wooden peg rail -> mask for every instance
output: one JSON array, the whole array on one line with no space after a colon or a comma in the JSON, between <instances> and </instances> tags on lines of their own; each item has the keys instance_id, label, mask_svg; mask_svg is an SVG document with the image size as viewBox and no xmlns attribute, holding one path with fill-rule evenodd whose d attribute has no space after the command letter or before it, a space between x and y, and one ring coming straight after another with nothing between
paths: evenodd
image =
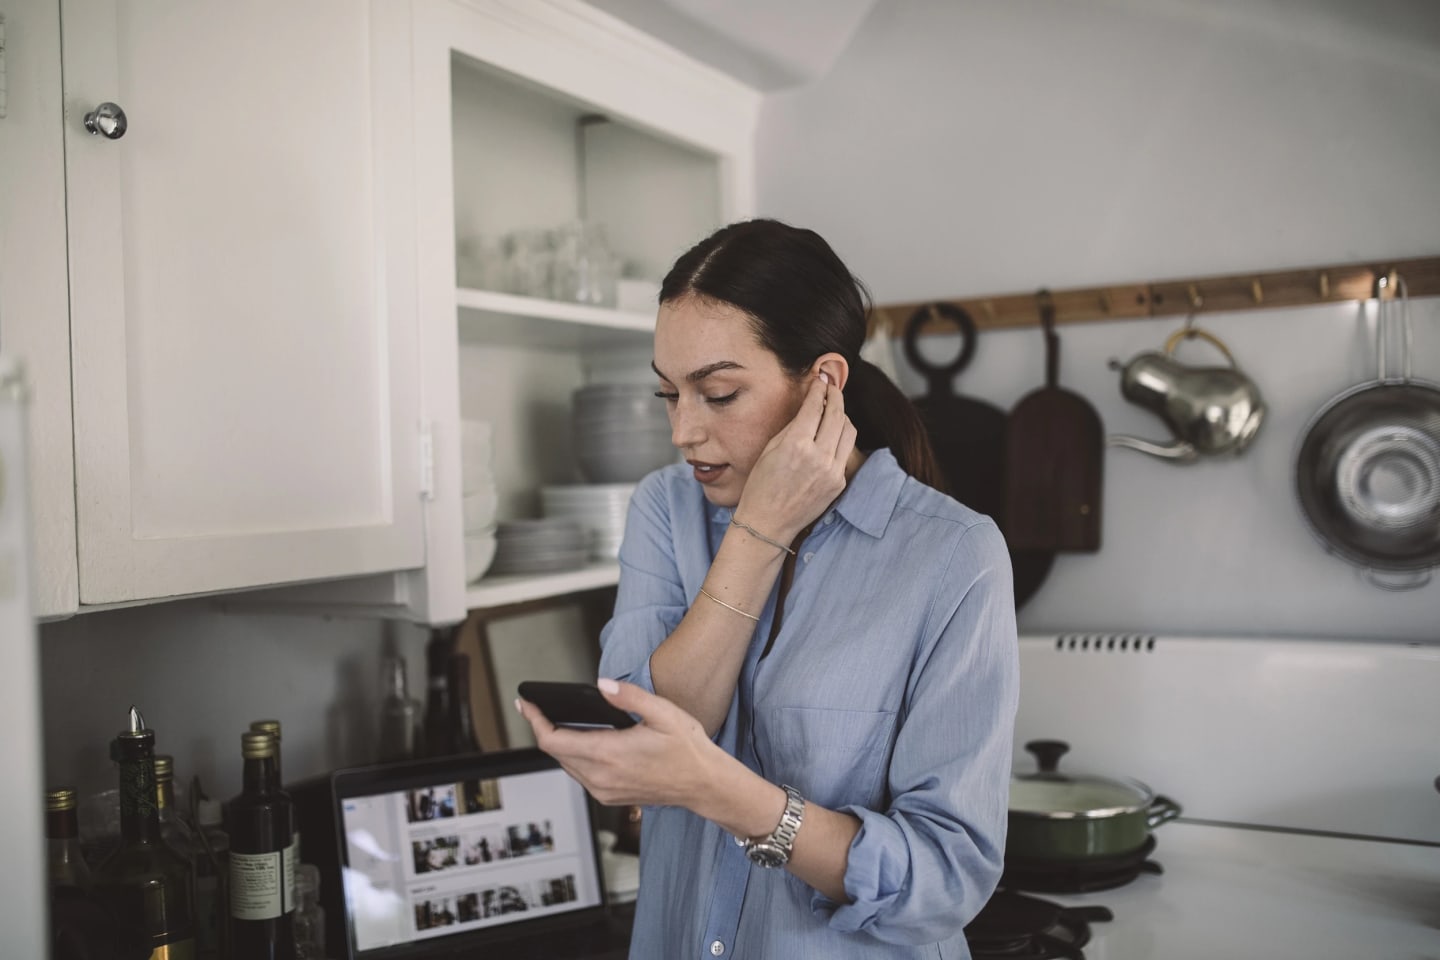
<instances>
[{"instance_id":1,"label":"wooden peg rail","mask_svg":"<svg viewBox=\"0 0 1440 960\"><path fill-rule=\"evenodd\" d=\"M1375 297L1377 278L1394 272L1404 279L1411 297L1440 295L1440 255L1402 260L1075 289L1051 290L1058 323L1067 324L1139 319L1194 313L1198 316L1221 311L1250 310L1360 300ZM1039 325L1035 292L950 299L969 313L978 328L1013 328ZM882 325L894 336L902 336L912 313L934 301L876 305L870 319L871 331ZM932 317L922 329L922 333L954 333L953 324Z\"/></svg>"}]
</instances>

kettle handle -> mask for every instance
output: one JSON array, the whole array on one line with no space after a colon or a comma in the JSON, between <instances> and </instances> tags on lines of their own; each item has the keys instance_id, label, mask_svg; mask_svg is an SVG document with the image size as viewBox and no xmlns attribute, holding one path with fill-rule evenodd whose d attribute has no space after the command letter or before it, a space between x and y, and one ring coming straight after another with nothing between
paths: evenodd
<instances>
[{"instance_id":1,"label":"kettle handle","mask_svg":"<svg viewBox=\"0 0 1440 960\"><path fill-rule=\"evenodd\" d=\"M1183 339L1200 338L1210 343L1222 353L1232 368L1237 366L1233 356L1223 341L1215 335L1198 327L1184 327L1171 334L1164 346L1164 353L1168 356L1173 356L1174 351Z\"/></svg>"}]
</instances>

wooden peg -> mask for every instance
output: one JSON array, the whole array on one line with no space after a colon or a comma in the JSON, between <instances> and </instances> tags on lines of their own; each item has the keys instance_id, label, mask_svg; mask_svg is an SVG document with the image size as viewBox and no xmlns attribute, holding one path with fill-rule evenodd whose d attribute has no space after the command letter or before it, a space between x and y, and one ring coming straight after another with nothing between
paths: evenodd
<instances>
[{"instance_id":1,"label":"wooden peg","mask_svg":"<svg viewBox=\"0 0 1440 960\"><path fill-rule=\"evenodd\" d=\"M1111 311L1112 304L1109 291L1105 289L1100 289L1098 296L1099 308L1102 313L1108 315Z\"/></svg>"},{"instance_id":2,"label":"wooden peg","mask_svg":"<svg viewBox=\"0 0 1440 960\"><path fill-rule=\"evenodd\" d=\"M1190 283L1187 287L1187 293L1192 311L1198 311L1203 305L1204 301L1199 292L1196 284Z\"/></svg>"},{"instance_id":3,"label":"wooden peg","mask_svg":"<svg viewBox=\"0 0 1440 960\"><path fill-rule=\"evenodd\" d=\"M982 309L989 323L993 324L996 319L996 311L994 305L993 300L987 299L981 302Z\"/></svg>"},{"instance_id":4,"label":"wooden peg","mask_svg":"<svg viewBox=\"0 0 1440 960\"><path fill-rule=\"evenodd\" d=\"M1328 271L1322 271L1319 276L1319 294L1322 299L1330 299L1330 281Z\"/></svg>"},{"instance_id":5,"label":"wooden peg","mask_svg":"<svg viewBox=\"0 0 1440 960\"><path fill-rule=\"evenodd\" d=\"M1257 277L1252 279L1251 291L1253 300L1257 305L1263 303L1264 299L1264 292L1261 280Z\"/></svg>"}]
</instances>

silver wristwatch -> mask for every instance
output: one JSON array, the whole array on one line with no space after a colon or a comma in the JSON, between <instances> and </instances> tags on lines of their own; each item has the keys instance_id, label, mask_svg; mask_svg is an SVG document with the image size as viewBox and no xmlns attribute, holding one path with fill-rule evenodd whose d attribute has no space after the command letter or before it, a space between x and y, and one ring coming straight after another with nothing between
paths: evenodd
<instances>
[{"instance_id":1,"label":"silver wristwatch","mask_svg":"<svg viewBox=\"0 0 1440 960\"><path fill-rule=\"evenodd\" d=\"M805 801L794 788L786 785L784 789L787 796L786 804L777 827L766 837L745 840L746 855L753 863L766 868L784 867L790 858L794 842L802 823Z\"/></svg>"}]
</instances>

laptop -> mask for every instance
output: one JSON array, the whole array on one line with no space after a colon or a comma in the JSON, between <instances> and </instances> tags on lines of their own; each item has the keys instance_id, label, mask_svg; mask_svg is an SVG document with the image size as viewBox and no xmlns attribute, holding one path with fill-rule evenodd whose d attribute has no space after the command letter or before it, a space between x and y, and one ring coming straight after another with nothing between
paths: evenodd
<instances>
[{"instance_id":1,"label":"laptop","mask_svg":"<svg viewBox=\"0 0 1440 960\"><path fill-rule=\"evenodd\" d=\"M330 953L356 960L440 960L451 957L495 956L557 960L624 960L628 951L631 908L610 909L607 902L590 797L552 758L535 748L477 755L424 760L335 771L322 792L291 787L301 811L302 844L324 826L313 819L316 792L324 793L333 814L333 855L332 883L343 896L325 898L342 913L343 924L330 923ZM304 850L331 846L329 836Z\"/></svg>"}]
</instances>

